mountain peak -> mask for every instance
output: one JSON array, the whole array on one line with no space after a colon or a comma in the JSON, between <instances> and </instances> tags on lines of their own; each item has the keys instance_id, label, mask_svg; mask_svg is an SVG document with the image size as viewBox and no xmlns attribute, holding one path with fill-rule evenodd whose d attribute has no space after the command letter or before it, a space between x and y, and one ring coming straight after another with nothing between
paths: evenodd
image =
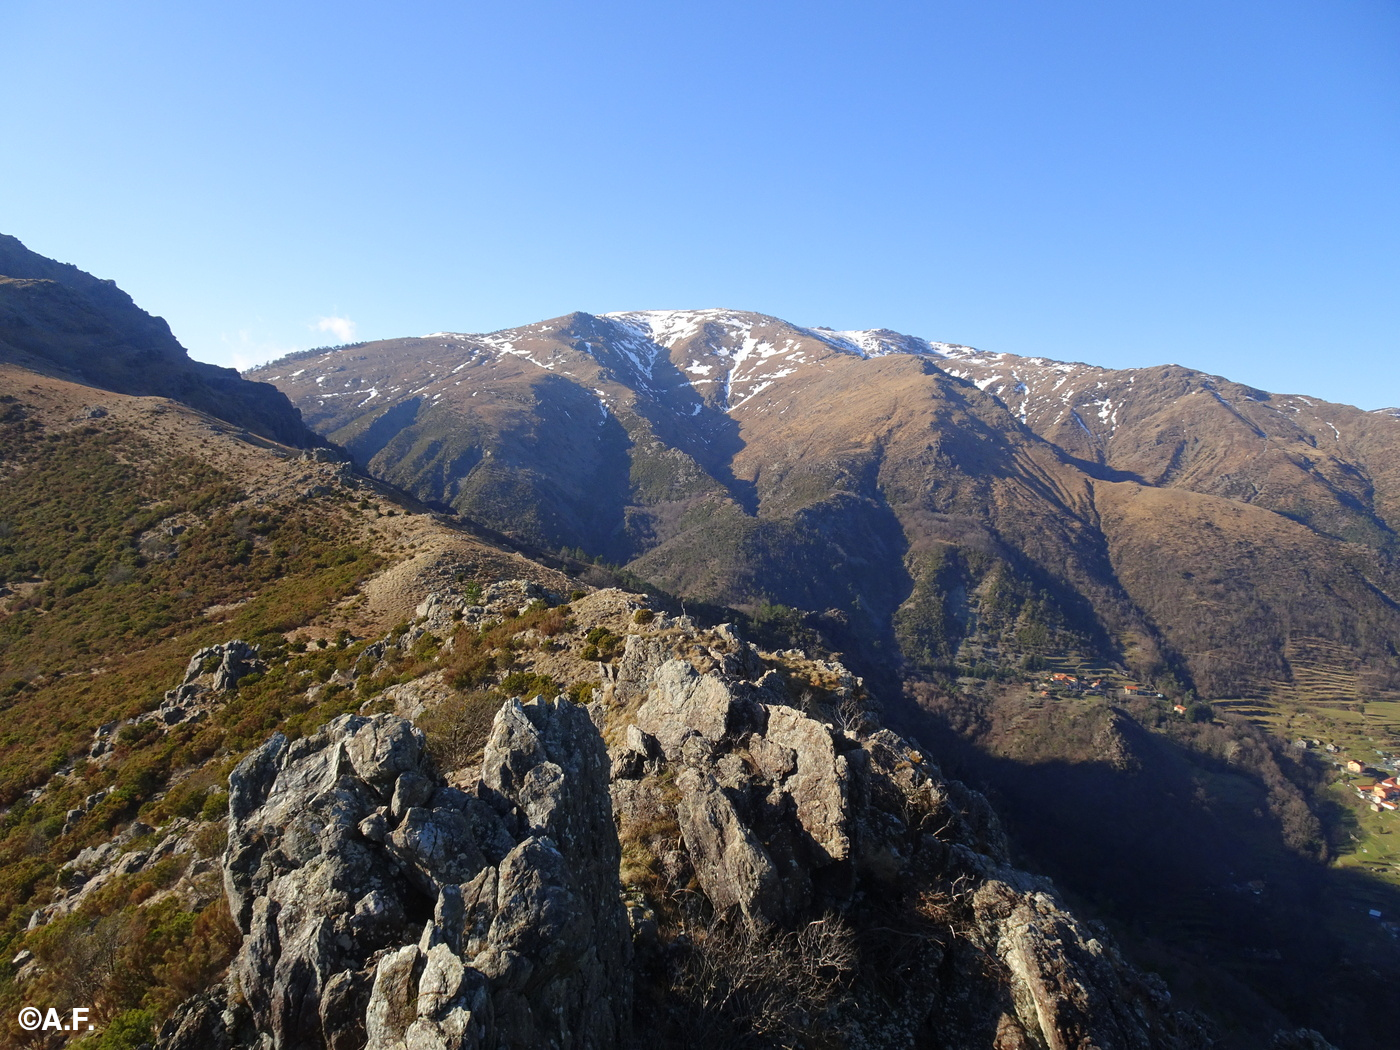
<instances>
[{"instance_id":1,"label":"mountain peak","mask_svg":"<svg viewBox=\"0 0 1400 1050\"><path fill-rule=\"evenodd\" d=\"M838 330L825 326L804 327L774 316L752 311L711 308L692 310L651 310L611 312L600 316L618 321L641 333L658 345L669 349L698 335L709 325L747 339L757 330L761 335L754 339L755 345L762 342L762 334L781 331L816 340L837 351L866 358L898 353L938 357L956 357L979 354L975 349L958 344L933 341L884 328L863 330Z\"/></svg>"}]
</instances>

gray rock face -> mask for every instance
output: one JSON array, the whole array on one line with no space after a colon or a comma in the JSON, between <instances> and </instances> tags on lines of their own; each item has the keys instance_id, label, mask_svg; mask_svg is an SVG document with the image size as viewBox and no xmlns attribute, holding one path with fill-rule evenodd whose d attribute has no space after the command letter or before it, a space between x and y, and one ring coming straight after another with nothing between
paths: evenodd
<instances>
[{"instance_id":1,"label":"gray rock face","mask_svg":"<svg viewBox=\"0 0 1400 1050\"><path fill-rule=\"evenodd\" d=\"M683 885L692 874L711 910L691 913L686 922L717 922L692 954L691 979L706 987L690 1023L709 1024L704 1002L725 1001L726 989L783 980L782 964L756 964L783 935L772 930L811 931L826 923L846 923L889 945L861 959L861 977L882 990L876 1010L855 995L827 1002L823 1034L841 1045L870 1047L967 1046L1053 1050L1204 1047L1209 1044L1192 1017L1175 1013L1163 983L1138 973L1060 904L1050 883L1009 867L1002 829L983 797L944 777L916 747L888 730L847 733L780 700L786 687L731 628L708 655L715 669L701 673L687 661L629 642L629 689L646 698L613 750L613 803L623 841L653 844L651 870L664 886ZM783 1035L777 1045L811 1045L811 1020L796 1006L785 1016L773 999L761 1014L731 1016L730 1039L753 1027ZM678 830L683 850L669 853L646 829L665 825L668 815ZM791 986L794 1000L821 979L819 967ZM645 946L646 908L638 904L637 945ZM789 958L805 951L800 934L782 950Z\"/></svg>"},{"instance_id":2,"label":"gray rock face","mask_svg":"<svg viewBox=\"0 0 1400 1050\"><path fill-rule=\"evenodd\" d=\"M715 744L725 738L736 726L743 714L741 703L720 678L713 675L699 675L690 664L682 660L669 660L654 673L650 696L638 712L637 723L640 729L656 738L668 759L677 760L689 738L697 737L709 744Z\"/></svg>"},{"instance_id":3,"label":"gray rock face","mask_svg":"<svg viewBox=\"0 0 1400 1050\"><path fill-rule=\"evenodd\" d=\"M833 862L847 859L851 853L849 788L850 774L848 760L836 751L833 735L824 725L788 707L768 707L767 728L762 738L769 752L792 755L792 767L776 781L781 791L791 797L799 824L817 851L819 860Z\"/></svg>"},{"instance_id":4,"label":"gray rock face","mask_svg":"<svg viewBox=\"0 0 1400 1050\"><path fill-rule=\"evenodd\" d=\"M205 684L215 692L225 692L235 688L240 677L264 669L256 648L238 639L223 644L200 649L192 656L187 666L183 685Z\"/></svg>"},{"instance_id":5,"label":"gray rock face","mask_svg":"<svg viewBox=\"0 0 1400 1050\"><path fill-rule=\"evenodd\" d=\"M766 849L740 817L737 809L713 777L688 767L677 776L677 784L682 797L677 809L680 827L698 878L713 907L724 913L736 907L748 918L779 918L788 910L781 896L777 870Z\"/></svg>"},{"instance_id":6,"label":"gray rock face","mask_svg":"<svg viewBox=\"0 0 1400 1050\"><path fill-rule=\"evenodd\" d=\"M225 893L246 940L230 969L229 998L245 1004L261 1048L380 1048L613 1047L627 1036L631 1018L630 939L617 879L619 856L607 793L608 754L586 711L563 700L504 705L486 750L483 781L471 792L448 787L433 774L419 731L396 717L341 716L312 737L292 742L278 735L243 761L230 777L229 844L224 863ZM206 1007L198 1019L181 1010L163 1032L159 1046L169 1050L206 1045L249 1045L227 1026L215 1040Z\"/></svg>"}]
</instances>

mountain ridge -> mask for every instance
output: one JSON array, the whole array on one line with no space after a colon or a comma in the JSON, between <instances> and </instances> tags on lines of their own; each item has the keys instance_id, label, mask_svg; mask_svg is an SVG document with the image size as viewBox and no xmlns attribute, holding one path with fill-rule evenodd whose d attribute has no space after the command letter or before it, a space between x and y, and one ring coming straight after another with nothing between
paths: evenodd
<instances>
[{"instance_id":1,"label":"mountain ridge","mask_svg":"<svg viewBox=\"0 0 1400 1050\"><path fill-rule=\"evenodd\" d=\"M51 260L26 248L18 239L0 233L0 360L123 394L167 396L244 427L260 436L304 448L319 444L287 400L270 386L245 381L235 370L193 361L162 318L146 313L112 281L99 279L72 265Z\"/></svg>"},{"instance_id":2,"label":"mountain ridge","mask_svg":"<svg viewBox=\"0 0 1400 1050\"><path fill-rule=\"evenodd\" d=\"M976 594L988 566L931 571L926 559L969 547L975 561L1001 562L1030 591L1049 595L1053 621L1151 677L1168 670L1210 695L1271 690L1293 674L1285 653L1294 634L1353 635L1358 660L1389 689L1400 688L1393 652L1368 624L1395 621L1400 584L1396 526L1400 524L1400 432L1392 418L1296 395L1274 395L1176 365L1124 371L1000 354L883 331L833 332L740 310L577 313L484 335L436 334L284 359L249 373L277 384L302 408L310 425L346 447L361 465L403 487L546 546L582 548L680 593L742 605L776 600L824 617L843 645L901 654L907 667L951 666L988 611ZM1191 610L1208 608L1209 635L1266 638L1265 657L1236 672L1202 650ZM933 594L938 618L961 637L938 653L896 636L922 594ZM1287 594L1340 594L1343 625L1325 629ZM1261 614L1229 608L1231 578L1279 595ZM1305 579L1267 554L1278 545L1320 567ZM1178 586L1163 597L1150 564L1177 560ZM1124 502L1116 485L1178 494ZM1167 527L1178 513L1204 524L1187 537ZM850 553L877 553L869 571L849 571ZM1263 587L1258 573L1284 573L1289 585ZM794 578L822 581L795 590Z\"/></svg>"},{"instance_id":3,"label":"mountain ridge","mask_svg":"<svg viewBox=\"0 0 1400 1050\"><path fill-rule=\"evenodd\" d=\"M1198 565L1188 541L1237 517L1267 522L1284 544L1316 543L1325 585L1346 582L1326 535L1264 507L1087 472L974 383L876 336L711 319L647 359L618 322L571 314L568 340L428 340L419 358L363 343L305 379L313 400L345 405L347 446L382 475L376 482L324 451L300 451L165 397L123 394L0 360L0 473L16 497L0 511L0 694L10 731L0 743L0 938L0 999L11 1017L22 1002L94 1001L103 1047L148 1044L166 1015L159 1045L388 1045L502 1029L517 1036L560 1018L558 991L582 1009L605 1001L565 978L596 945L555 906L582 874L637 954L641 1030L711 1044L938 1046L1208 1046L1216 1036L1119 955L1104 928L1075 919L1047 883L1006 866L1006 842L986 801L941 774L925 749L878 726L880 703L908 724L943 701L1011 746L1021 780L1084 790L1086 812L1111 779L1068 778L1044 761L1079 757L1022 731L1028 720L1080 728L1117 776L1161 753L1177 766L1170 797L1151 774L1136 781L1137 795L1190 828L1222 803L1237 825L1273 844L1275 810L1290 817L1288 845L1325 853L1288 751L1221 724L1197 751L1144 745L1170 716L1145 700L1131 720L1108 699L1049 705L1017 695L982 712L950 691L952 673L1079 646L1168 645L1166 599L1125 570L1161 556L1122 557L1162 501L1179 520L1181 564ZM540 565L384 486L395 466L427 496L446 495L523 537L582 537L640 553L627 563L692 594L716 587L757 601L749 622L779 644L750 645L728 624L705 628L672 598L584 588L604 571L564 556ZM1222 1004L1237 1047L1304 1019L1345 1034L1384 1027L1386 992L1299 1010L1243 958L1260 997ZM910 695L791 645L815 626L915 679ZM555 865L539 828L570 850L570 806L587 806L592 830L580 864ZM1244 764L1221 789L1201 778L1245 751L1275 782L1263 793ZM572 737L592 753L592 789L579 790ZM1276 1035L1278 1048L1327 1046L1301 1030ZM73 291L67 306L95 325L106 315ZM1302 989L1351 986L1347 973L1329 983L1294 969ZM1327 930L1327 959L1360 944ZM305 795L272 790L278 765ZM608 999L626 1017L627 974ZM1205 980L1237 979L1211 961Z\"/></svg>"}]
</instances>

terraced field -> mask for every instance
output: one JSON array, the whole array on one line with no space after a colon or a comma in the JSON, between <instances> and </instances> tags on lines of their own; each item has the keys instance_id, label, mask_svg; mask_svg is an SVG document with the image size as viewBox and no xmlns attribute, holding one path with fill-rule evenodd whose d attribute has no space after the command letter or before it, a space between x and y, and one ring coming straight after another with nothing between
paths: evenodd
<instances>
[{"instance_id":1,"label":"terraced field","mask_svg":"<svg viewBox=\"0 0 1400 1050\"><path fill-rule=\"evenodd\" d=\"M1386 763L1400 752L1400 703L1389 693L1368 692L1355 674L1333 665L1299 677L1299 682L1266 698L1214 701L1216 711L1240 715L1288 740L1308 739L1322 742L1309 749L1322 761L1334 766L1333 779L1324 794L1337 868L1362 872L1389 885L1400 885L1400 812L1377 811L1357 797L1356 788L1376 780L1374 773L1350 774L1343 764L1350 758L1385 776L1393 771ZM1342 924L1375 922L1368 912L1379 905L1376 893L1366 893L1366 879L1354 882L1355 893L1344 900L1336 920Z\"/></svg>"}]
</instances>

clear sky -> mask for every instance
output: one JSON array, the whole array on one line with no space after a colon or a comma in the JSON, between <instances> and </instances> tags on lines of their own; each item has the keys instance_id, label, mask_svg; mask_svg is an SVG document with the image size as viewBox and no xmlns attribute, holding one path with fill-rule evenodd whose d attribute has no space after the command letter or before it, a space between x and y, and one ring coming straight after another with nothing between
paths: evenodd
<instances>
[{"instance_id":1,"label":"clear sky","mask_svg":"<svg viewBox=\"0 0 1400 1050\"><path fill-rule=\"evenodd\" d=\"M1392 0L924 0L920 2L417 2L0 0L0 227L35 250L115 281L167 321L196 358L245 366L305 346L450 330L484 332L570 312L730 306L841 329L884 327L982 348L1123 367L1176 361L1279 392L1304 392L1372 408L1400 403L1400 4Z\"/></svg>"}]
</instances>

